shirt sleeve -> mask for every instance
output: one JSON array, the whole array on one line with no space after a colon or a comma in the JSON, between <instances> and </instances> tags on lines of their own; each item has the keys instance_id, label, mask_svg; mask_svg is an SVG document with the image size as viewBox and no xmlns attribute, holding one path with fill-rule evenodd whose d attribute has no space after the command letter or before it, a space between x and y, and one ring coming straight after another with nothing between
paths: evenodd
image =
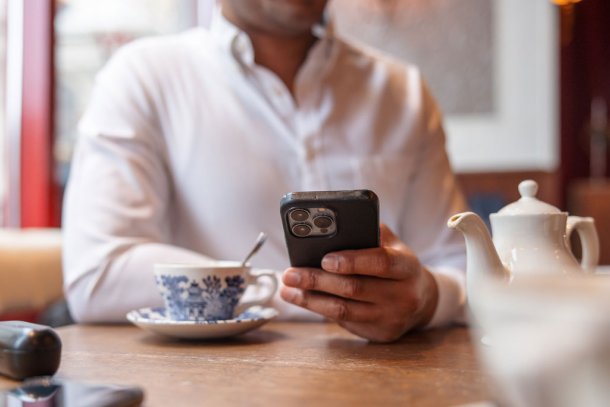
<instances>
[{"instance_id":1,"label":"shirt sleeve","mask_svg":"<svg viewBox=\"0 0 610 407\"><path fill-rule=\"evenodd\" d=\"M170 226L166 214L168 201L171 197L171 184L167 170L164 143L155 120L154 104L150 102L153 97L144 83L154 83L154 77L147 77L146 70L139 59L134 57L133 49L129 47L116 55L98 75L90 104L79 125L79 136L64 201L63 224L63 247L64 289L71 312L75 320L83 322L104 321L124 321L127 311L141 307L160 305L161 299L155 286L151 265L156 261L190 262L210 260L206 256L169 244Z\"/></svg>"},{"instance_id":2,"label":"shirt sleeve","mask_svg":"<svg viewBox=\"0 0 610 407\"><path fill-rule=\"evenodd\" d=\"M465 282L466 257L464 240L461 234L446 227L447 220L454 214L465 211L467 206L451 168L445 147L445 136L442 125L442 116L425 83L421 84L422 116L418 133L419 141L418 160L414 174L410 181L409 196L406 214L402 230L406 233L405 240L419 256L421 262L433 275L437 284L439 293L439 302L429 326L434 327L448 324L453 322L460 323L464 322L464 311L466 299Z\"/></svg>"}]
</instances>

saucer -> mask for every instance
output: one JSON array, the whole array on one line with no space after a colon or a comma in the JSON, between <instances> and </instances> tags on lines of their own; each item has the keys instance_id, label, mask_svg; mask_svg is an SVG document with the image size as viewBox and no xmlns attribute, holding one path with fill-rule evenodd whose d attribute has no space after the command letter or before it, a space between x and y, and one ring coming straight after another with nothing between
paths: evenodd
<instances>
[{"instance_id":1,"label":"saucer","mask_svg":"<svg viewBox=\"0 0 610 407\"><path fill-rule=\"evenodd\" d=\"M164 307L144 308L131 311L127 314L127 319L135 325L151 332L176 338L191 339L212 339L229 337L244 333L257 328L268 322L279 314L276 309L268 307L254 306L245 311L235 318L228 320L202 321L178 321L170 319L167 315Z\"/></svg>"}]
</instances>

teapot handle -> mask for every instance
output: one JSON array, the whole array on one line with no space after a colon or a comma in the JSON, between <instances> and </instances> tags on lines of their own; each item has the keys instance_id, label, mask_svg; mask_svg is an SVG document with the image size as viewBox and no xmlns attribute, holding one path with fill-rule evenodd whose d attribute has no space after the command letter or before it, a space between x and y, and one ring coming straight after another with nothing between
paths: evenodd
<instances>
[{"instance_id":1,"label":"teapot handle","mask_svg":"<svg viewBox=\"0 0 610 407\"><path fill-rule=\"evenodd\" d=\"M574 229L578 234L581 242L582 250L582 255L581 266L585 272L591 274L595 273L599 258L599 241L593 218L589 217L569 216L567 220L566 235L566 240L569 248L570 237Z\"/></svg>"}]
</instances>

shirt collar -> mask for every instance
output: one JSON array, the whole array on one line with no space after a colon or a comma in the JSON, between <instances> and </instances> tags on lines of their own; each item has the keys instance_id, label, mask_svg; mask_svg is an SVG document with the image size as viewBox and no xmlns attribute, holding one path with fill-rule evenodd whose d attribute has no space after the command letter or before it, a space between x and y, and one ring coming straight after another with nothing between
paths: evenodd
<instances>
[{"instance_id":1,"label":"shirt collar","mask_svg":"<svg viewBox=\"0 0 610 407\"><path fill-rule=\"evenodd\" d=\"M210 34L214 37L221 48L230 52L236 59L249 66L254 63L254 53L252 45L248 35L226 19L222 14L220 6L216 6L214 10L210 26Z\"/></svg>"},{"instance_id":2,"label":"shirt collar","mask_svg":"<svg viewBox=\"0 0 610 407\"><path fill-rule=\"evenodd\" d=\"M214 10L212 20L210 26L210 32L216 39L221 47L229 52L239 61L249 67L254 66L254 50L250 39L248 35L224 17L221 10L220 5L217 5ZM334 42L334 26L331 19L327 20L324 25L318 24L312 28L312 33L321 40L314 47L320 46L325 48L327 57L331 55L331 49Z\"/></svg>"}]
</instances>

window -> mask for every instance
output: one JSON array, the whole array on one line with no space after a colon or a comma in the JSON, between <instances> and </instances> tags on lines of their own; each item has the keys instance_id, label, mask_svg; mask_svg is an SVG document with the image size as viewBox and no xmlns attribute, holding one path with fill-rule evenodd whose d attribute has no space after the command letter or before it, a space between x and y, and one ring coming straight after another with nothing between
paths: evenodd
<instances>
[{"instance_id":1,"label":"window","mask_svg":"<svg viewBox=\"0 0 610 407\"><path fill-rule=\"evenodd\" d=\"M202 8L197 0L108 0L96 2L89 0L65 0L60 2L56 12L55 24L56 40L56 139L54 149L58 183L63 188L68 177L73 148L77 137L77 123L87 104L96 73L119 47L139 37L177 32L198 24L198 10Z\"/></svg>"},{"instance_id":2,"label":"window","mask_svg":"<svg viewBox=\"0 0 610 407\"><path fill-rule=\"evenodd\" d=\"M196 25L200 18L208 19L214 0L108 0L101 2L81 0L0 0L0 92L1 96L0 106L0 225L12 227L46 227L59 225L62 191L66 181L73 147L76 139L76 125L88 100L95 74L119 46L138 37L179 31Z\"/></svg>"}]
</instances>

